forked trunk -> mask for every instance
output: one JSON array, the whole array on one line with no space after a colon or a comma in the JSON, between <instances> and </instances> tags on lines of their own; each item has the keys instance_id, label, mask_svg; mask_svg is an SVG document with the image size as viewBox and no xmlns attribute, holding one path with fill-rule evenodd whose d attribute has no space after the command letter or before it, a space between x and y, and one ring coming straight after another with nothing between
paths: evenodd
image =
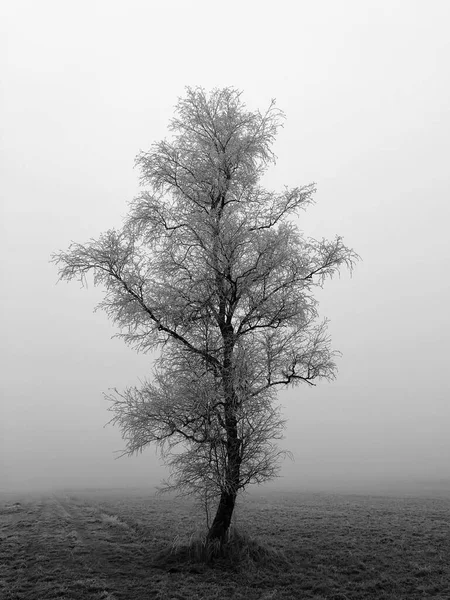
<instances>
[{"instance_id":1,"label":"forked trunk","mask_svg":"<svg viewBox=\"0 0 450 600\"><path fill-rule=\"evenodd\" d=\"M222 543L226 542L227 535L231 522L233 511L235 507L236 497L236 493L232 492L227 492L223 491L221 495L219 503L215 517L207 536L208 541L218 540Z\"/></svg>"}]
</instances>

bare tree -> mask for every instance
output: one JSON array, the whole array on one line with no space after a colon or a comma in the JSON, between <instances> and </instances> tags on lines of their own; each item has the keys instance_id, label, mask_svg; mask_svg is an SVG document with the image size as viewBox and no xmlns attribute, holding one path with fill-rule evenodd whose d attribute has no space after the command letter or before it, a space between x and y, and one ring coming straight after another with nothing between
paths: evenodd
<instances>
[{"instance_id":1,"label":"bare tree","mask_svg":"<svg viewBox=\"0 0 450 600\"><path fill-rule=\"evenodd\" d=\"M333 241L305 239L293 219L312 202L315 184L272 192L261 187L260 178L275 158L271 147L284 117L273 101L265 113L248 111L234 88L215 89L208 96L202 88L187 88L186 97L179 100L170 128L173 137L155 144L136 158L145 190L131 202L128 216L121 231L112 230L84 245L72 244L67 251L54 254L61 280L81 279L92 271L95 284L106 288L101 306L117 325L124 340L140 351L161 350L152 381L109 395L114 423L119 424L130 455L156 442L172 471L171 486L182 493L194 494L204 503L217 502L217 510L208 533L209 540L225 540L238 492L250 484L274 478L282 455L275 442L282 437L284 422L275 403L277 388L303 382L314 386L314 380L335 378L336 365L324 322L319 322L313 290L344 266L351 269L358 256L337 237Z\"/></svg>"}]
</instances>

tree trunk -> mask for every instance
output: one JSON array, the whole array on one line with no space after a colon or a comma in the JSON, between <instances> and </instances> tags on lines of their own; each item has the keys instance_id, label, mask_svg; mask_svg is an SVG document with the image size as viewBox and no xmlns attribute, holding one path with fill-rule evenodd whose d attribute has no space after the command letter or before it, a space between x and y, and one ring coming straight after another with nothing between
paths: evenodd
<instances>
[{"instance_id":1,"label":"tree trunk","mask_svg":"<svg viewBox=\"0 0 450 600\"><path fill-rule=\"evenodd\" d=\"M219 299L218 312L218 322L223 341L222 383L224 395L224 419L226 434L226 465L224 475L225 479L215 517L207 536L208 541L219 540L222 545L226 541L239 488L240 476L241 457L236 415L237 405L237 399L233 377L233 354L235 339L232 321L232 312L230 308L233 298L227 282L230 275L230 259L221 255L220 242L220 222L224 205L225 194L222 189L221 194L211 208L215 215L214 246L213 252L216 275L217 294Z\"/></svg>"},{"instance_id":2,"label":"tree trunk","mask_svg":"<svg viewBox=\"0 0 450 600\"><path fill-rule=\"evenodd\" d=\"M240 479L241 454L240 449L240 442L237 431L237 423L233 403L227 402L225 409L225 421L227 432L227 463L225 473L225 485L222 490L216 514L213 522L208 534L208 540L214 540L218 539L224 544L229 529L239 487Z\"/></svg>"},{"instance_id":3,"label":"tree trunk","mask_svg":"<svg viewBox=\"0 0 450 600\"><path fill-rule=\"evenodd\" d=\"M223 491L221 495L219 503L215 517L207 536L208 541L219 540L221 544L225 542L231 522L233 511L235 506L236 496L236 492L227 492Z\"/></svg>"},{"instance_id":4,"label":"tree trunk","mask_svg":"<svg viewBox=\"0 0 450 600\"><path fill-rule=\"evenodd\" d=\"M225 354L223 374L223 383L225 399L224 417L226 430L226 449L227 459L225 473L225 484L222 489L218 507L214 520L208 534L208 540L220 540L222 545L226 540L228 530L230 526L240 482L241 452L241 443L238 437L238 425L236 415L237 398L234 387L231 356L232 352L232 345L231 336L224 335L225 343Z\"/></svg>"}]
</instances>

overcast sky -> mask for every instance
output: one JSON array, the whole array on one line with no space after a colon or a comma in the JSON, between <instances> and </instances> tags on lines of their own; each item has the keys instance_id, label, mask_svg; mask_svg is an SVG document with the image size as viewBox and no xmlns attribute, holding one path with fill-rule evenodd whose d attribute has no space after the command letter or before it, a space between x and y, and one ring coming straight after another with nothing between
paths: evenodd
<instances>
[{"instance_id":1,"label":"overcast sky","mask_svg":"<svg viewBox=\"0 0 450 600\"><path fill-rule=\"evenodd\" d=\"M329 282L320 295L322 316L328 316L335 348L343 352L337 381L314 388L298 387L279 394L288 422L284 446L294 453L295 461L284 464L282 485L320 487L381 482L390 479L417 481L450 477L450 386L449 381L450 283L450 79L450 2L403 0L282 1L111 1L3 1L0 17L1 57L1 327L0 488L37 485L114 486L156 483L164 473L152 448L139 457L114 460L113 452L123 447L118 429L102 427L110 418L101 392L135 383L150 372L151 357L138 355L112 336L116 332L104 314L92 312L102 290L57 282L57 268L48 262L51 253L120 225L128 202L138 191L138 173L133 167L134 156L165 136L173 108L186 85L208 88L234 86L242 90L249 109L266 108L273 97L288 116L274 148L279 160L264 181L272 189L317 182L316 205L302 215L300 226L308 236L340 236L363 257L353 273Z\"/></svg>"}]
</instances>

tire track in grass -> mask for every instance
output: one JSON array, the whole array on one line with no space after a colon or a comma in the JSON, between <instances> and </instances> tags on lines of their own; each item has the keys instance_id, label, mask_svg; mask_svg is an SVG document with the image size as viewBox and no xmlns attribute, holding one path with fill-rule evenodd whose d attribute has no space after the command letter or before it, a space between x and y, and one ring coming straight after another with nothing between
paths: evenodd
<instances>
[{"instance_id":1,"label":"tire track in grass","mask_svg":"<svg viewBox=\"0 0 450 600\"><path fill-rule=\"evenodd\" d=\"M38 497L30 501L24 511L21 521L10 525L11 538L17 541L16 545L10 548L5 579L6 583L3 597L7 600L27 600L63 598L67 592L67 582L70 578L71 570L70 560L67 554L65 527L65 523L54 502L50 498Z\"/></svg>"},{"instance_id":2,"label":"tire track in grass","mask_svg":"<svg viewBox=\"0 0 450 600\"><path fill-rule=\"evenodd\" d=\"M4 523L5 519L1 519L2 535L5 539L5 557L2 554L0 596L3 600L48 600L68 598L72 600L118 600L116 596L110 593L106 581L96 573L91 575L89 562L85 556L77 556L73 545L74 515L53 496L46 496L32 499L23 509L17 519ZM89 544L90 555L96 550ZM87 536L83 543L90 544Z\"/></svg>"},{"instance_id":3,"label":"tire track in grass","mask_svg":"<svg viewBox=\"0 0 450 600\"><path fill-rule=\"evenodd\" d=\"M95 508L88 506L80 506L71 501L69 497L53 496L52 500L60 519L64 521L66 525L67 548L70 553L77 576L71 582L71 591L78 591L103 600L117 600L114 590L115 569L111 563L111 557L117 550L117 544L111 529L106 526Z\"/></svg>"},{"instance_id":4,"label":"tire track in grass","mask_svg":"<svg viewBox=\"0 0 450 600\"><path fill-rule=\"evenodd\" d=\"M84 565L86 575L84 580L79 579L73 583L80 585L83 583L89 586L90 594L95 587L98 592L108 593L108 596L97 596L103 600L113 600L145 597L148 598L157 597L157 590L164 576L151 566L151 550L136 539L136 532L116 515L112 515L95 506L77 504L67 497L55 497L59 513L66 521L71 542L71 551L80 568Z\"/></svg>"}]
</instances>

